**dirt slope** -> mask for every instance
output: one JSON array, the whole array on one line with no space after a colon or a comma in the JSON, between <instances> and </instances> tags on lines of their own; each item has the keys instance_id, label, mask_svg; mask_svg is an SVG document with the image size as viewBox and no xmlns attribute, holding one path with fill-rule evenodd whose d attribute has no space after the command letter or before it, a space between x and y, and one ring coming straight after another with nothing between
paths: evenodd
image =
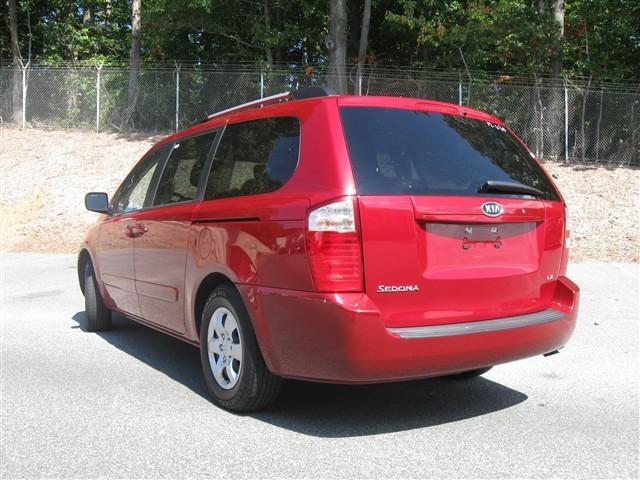
<instances>
[{"instance_id":1,"label":"dirt slope","mask_svg":"<svg viewBox=\"0 0 640 480\"><path fill-rule=\"evenodd\" d=\"M95 220L96 215L85 210L82 202L86 191L106 191L111 194L139 157L162 136L126 135L107 133L98 134L78 131L24 130L0 127L0 156L1 192L0 207L2 251L33 251L72 252L76 250L86 228ZM569 206L569 221L573 239L572 261L640 261L640 231L638 226L640 206L640 169L572 166L549 162L546 166L559 186Z\"/></svg>"},{"instance_id":2,"label":"dirt slope","mask_svg":"<svg viewBox=\"0 0 640 480\"><path fill-rule=\"evenodd\" d=\"M71 252L76 250L87 226L94 222L97 215L84 210L84 194L89 191L105 191L113 193L121 181L137 160L153 143L153 139L145 136L123 136L108 133L100 134L73 131L25 130L2 128L0 135L0 172L2 176L2 193L0 203L0 215L2 219L2 251L25 251Z\"/></svg>"}]
</instances>

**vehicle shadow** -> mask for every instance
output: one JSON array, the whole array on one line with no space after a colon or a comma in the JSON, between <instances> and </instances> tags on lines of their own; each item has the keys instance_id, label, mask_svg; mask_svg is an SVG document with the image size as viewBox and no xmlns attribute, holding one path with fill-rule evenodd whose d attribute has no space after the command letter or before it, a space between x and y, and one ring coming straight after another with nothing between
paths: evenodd
<instances>
[{"instance_id":1,"label":"vehicle shadow","mask_svg":"<svg viewBox=\"0 0 640 480\"><path fill-rule=\"evenodd\" d=\"M208 392L202 374L199 351L196 347L128 319L118 314L113 314L113 330L95 333L100 337L118 349L182 384L209 401ZM71 318L85 331L86 317L85 311L75 313Z\"/></svg>"},{"instance_id":2,"label":"vehicle shadow","mask_svg":"<svg viewBox=\"0 0 640 480\"><path fill-rule=\"evenodd\" d=\"M278 401L270 410L253 414L252 417L276 426L308 435L333 438L375 435L417 429L451 423L488 414L517 405L528 398L525 394L484 378L480 377L464 381L441 378L372 385L335 385L287 381Z\"/></svg>"},{"instance_id":3,"label":"vehicle shadow","mask_svg":"<svg viewBox=\"0 0 640 480\"><path fill-rule=\"evenodd\" d=\"M278 401L267 411L248 414L253 418L278 427L307 435L329 438L353 437L397 432L446 424L484 415L515 406L529 398L523 393L482 377L469 380L456 380L444 378L360 386L323 384L290 380L286 381ZM199 351L192 346L118 315L114 315L114 330L97 333L107 342L189 388L195 393L209 400L200 365ZM78 312L72 318L82 327L85 321L85 312Z\"/></svg>"}]
</instances>

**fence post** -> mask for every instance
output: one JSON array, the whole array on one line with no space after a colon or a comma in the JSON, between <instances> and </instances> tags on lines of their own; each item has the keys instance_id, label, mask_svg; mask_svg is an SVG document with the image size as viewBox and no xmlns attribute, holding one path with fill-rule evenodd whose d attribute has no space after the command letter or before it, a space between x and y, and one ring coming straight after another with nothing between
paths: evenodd
<instances>
[{"instance_id":1,"label":"fence post","mask_svg":"<svg viewBox=\"0 0 640 480\"><path fill-rule=\"evenodd\" d=\"M459 74L458 97L459 105L462 105L462 99L463 93L462 88L461 75L459 71Z\"/></svg>"},{"instance_id":2,"label":"fence post","mask_svg":"<svg viewBox=\"0 0 640 480\"><path fill-rule=\"evenodd\" d=\"M179 129L179 101L180 79L180 65L176 65L176 80L175 103L175 131L177 132Z\"/></svg>"},{"instance_id":3,"label":"fence post","mask_svg":"<svg viewBox=\"0 0 640 480\"><path fill-rule=\"evenodd\" d=\"M564 124L565 155L565 163L569 163L569 152L568 148L569 144L569 129L568 125L569 121L568 102L568 92L566 78L564 81Z\"/></svg>"},{"instance_id":4,"label":"fence post","mask_svg":"<svg viewBox=\"0 0 640 480\"><path fill-rule=\"evenodd\" d=\"M97 70L96 81L96 133L99 133L100 113L100 97L101 75L101 71L103 64L96 65Z\"/></svg>"},{"instance_id":5,"label":"fence post","mask_svg":"<svg viewBox=\"0 0 640 480\"><path fill-rule=\"evenodd\" d=\"M264 73L261 67L260 74L260 97L261 99L264 98Z\"/></svg>"}]
</instances>

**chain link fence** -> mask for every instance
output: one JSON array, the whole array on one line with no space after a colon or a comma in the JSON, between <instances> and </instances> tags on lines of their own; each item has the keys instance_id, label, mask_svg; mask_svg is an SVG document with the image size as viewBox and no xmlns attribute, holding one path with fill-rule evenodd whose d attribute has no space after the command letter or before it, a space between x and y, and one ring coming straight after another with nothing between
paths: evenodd
<instances>
[{"instance_id":1,"label":"chain link fence","mask_svg":"<svg viewBox=\"0 0 640 480\"><path fill-rule=\"evenodd\" d=\"M99 131L127 131L168 132L182 129L217 111L251 100L302 87L335 83L329 75L311 67L274 69L238 68L142 68L138 75L138 89L134 91L136 108L131 110L129 95L130 70L123 68L31 66L27 68L0 68L0 121L26 128L72 128ZM475 76L454 72L422 71L396 69L368 68L361 78L354 78L353 69L348 78L351 91L361 91L363 95L409 96L466 105L492 113L506 121L527 143L537 156L572 161L640 165L640 84L603 82L590 79L564 79L560 82L549 79Z\"/></svg>"}]
</instances>

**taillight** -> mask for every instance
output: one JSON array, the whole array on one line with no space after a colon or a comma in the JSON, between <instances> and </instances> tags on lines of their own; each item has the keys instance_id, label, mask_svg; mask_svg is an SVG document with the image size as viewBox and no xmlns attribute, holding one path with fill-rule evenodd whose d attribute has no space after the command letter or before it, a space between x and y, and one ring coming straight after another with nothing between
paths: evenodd
<instances>
[{"instance_id":1,"label":"taillight","mask_svg":"<svg viewBox=\"0 0 640 480\"><path fill-rule=\"evenodd\" d=\"M312 275L316 289L323 292L343 292L362 291L362 255L360 238L353 198L347 198L342 200L316 208L309 213L307 224L307 248Z\"/></svg>"}]
</instances>

